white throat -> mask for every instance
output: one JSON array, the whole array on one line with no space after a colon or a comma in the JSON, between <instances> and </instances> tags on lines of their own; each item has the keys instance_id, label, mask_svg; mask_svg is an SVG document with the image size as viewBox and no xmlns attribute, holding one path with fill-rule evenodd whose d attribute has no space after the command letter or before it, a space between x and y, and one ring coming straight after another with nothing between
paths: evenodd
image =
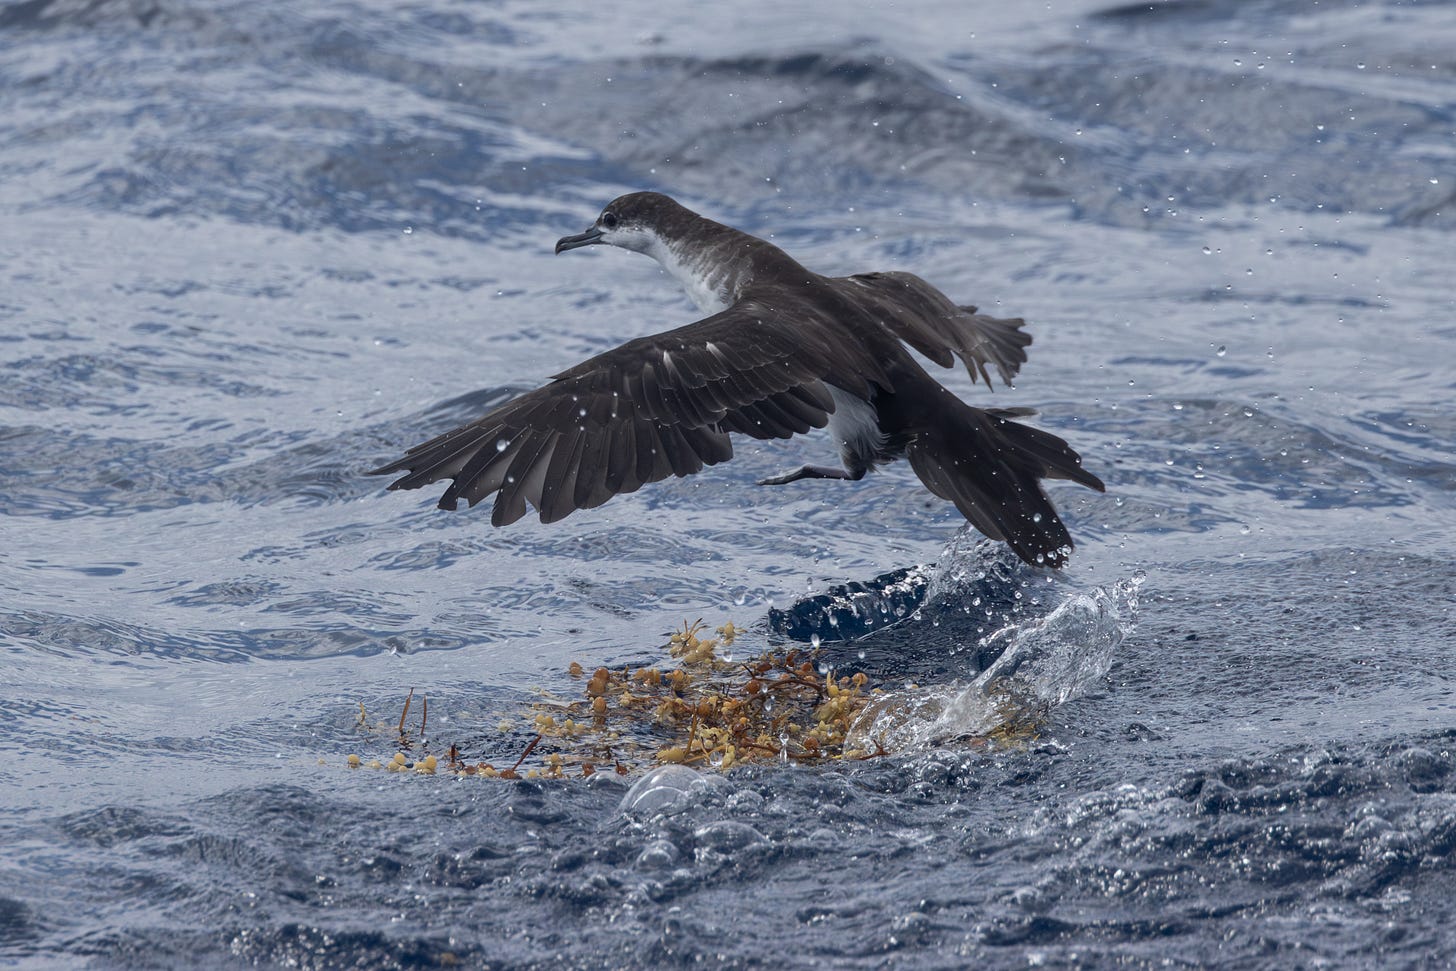
<instances>
[{"instance_id":1,"label":"white throat","mask_svg":"<svg viewBox=\"0 0 1456 971\"><path fill-rule=\"evenodd\" d=\"M644 252L655 259L680 284L697 307L705 314L717 313L732 305L734 299L730 287L730 272L721 262L711 259L709 253L703 253L694 259L688 259L655 235Z\"/></svg>"}]
</instances>

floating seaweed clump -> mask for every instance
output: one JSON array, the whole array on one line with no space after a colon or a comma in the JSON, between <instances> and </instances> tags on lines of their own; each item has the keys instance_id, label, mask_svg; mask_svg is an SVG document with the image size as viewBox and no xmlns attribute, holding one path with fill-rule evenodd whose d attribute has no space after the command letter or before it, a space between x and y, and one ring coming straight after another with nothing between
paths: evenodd
<instances>
[{"instance_id":1,"label":"floating seaweed clump","mask_svg":"<svg viewBox=\"0 0 1456 971\"><path fill-rule=\"evenodd\" d=\"M732 648L742 632L729 621L708 637L699 620L673 633L666 648L674 666L587 670L573 661L568 674L586 682L580 698L543 697L519 717L502 721L494 747L525 731L530 740L513 764L467 759L460 743L450 745L443 758L425 754L412 759L404 751L425 750L426 708L417 733L405 729L412 693L397 726L400 750L387 762L348 756L349 767L495 778L589 776L603 769L625 775L638 766L675 763L726 770L746 763L769 760L804 762L871 758L888 753L876 742L845 745L857 717L881 690L869 688L866 675L838 676L822 661L820 650L769 651L747 660L732 660ZM369 726L361 704L360 726Z\"/></svg>"}]
</instances>

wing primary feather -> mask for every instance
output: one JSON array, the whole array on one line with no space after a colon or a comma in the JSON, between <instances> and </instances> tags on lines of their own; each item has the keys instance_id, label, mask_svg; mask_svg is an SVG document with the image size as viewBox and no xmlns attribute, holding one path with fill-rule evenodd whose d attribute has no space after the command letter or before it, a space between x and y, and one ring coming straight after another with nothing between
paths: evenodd
<instances>
[{"instance_id":1,"label":"wing primary feather","mask_svg":"<svg viewBox=\"0 0 1456 971\"><path fill-rule=\"evenodd\" d=\"M538 510L541 522L548 523L559 521L576 509L575 498L576 485L586 438L585 429L579 428L571 432L564 433L553 452L551 462L546 467L543 475Z\"/></svg>"},{"instance_id":2,"label":"wing primary feather","mask_svg":"<svg viewBox=\"0 0 1456 971\"><path fill-rule=\"evenodd\" d=\"M499 527L519 520L526 513L526 500L534 497L539 503L540 485L537 473L549 460L560 434L554 431L547 431L540 434L531 434L529 439L510 463L496 499L492 513L492 523Z\"/></svg>"}]
</instances>

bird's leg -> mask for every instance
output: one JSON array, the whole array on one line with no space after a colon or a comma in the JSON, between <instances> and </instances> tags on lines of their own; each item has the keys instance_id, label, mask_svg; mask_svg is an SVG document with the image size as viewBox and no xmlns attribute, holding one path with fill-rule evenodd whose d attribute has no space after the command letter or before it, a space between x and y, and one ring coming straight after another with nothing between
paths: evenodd
<instances>
[{"instance_id":1,"label":"bird's leg","mask_svg":"<svg viewBox=\"0 0 1456 971\"><path fill-rule=\"evenodd\" d=\"M865 470L849 471L839 468L809 465L805 465L799 469L788 473L759 480L757 485L781 485L807 478L824 479L835 479L857 481L865 475Z\"/></svg>"}]
</instances>

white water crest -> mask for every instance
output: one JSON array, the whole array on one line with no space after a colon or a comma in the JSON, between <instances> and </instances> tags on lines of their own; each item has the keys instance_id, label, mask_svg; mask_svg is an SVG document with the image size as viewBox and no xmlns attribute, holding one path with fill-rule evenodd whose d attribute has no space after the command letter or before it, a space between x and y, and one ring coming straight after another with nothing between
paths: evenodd
<instances>
[{"instance_id":1,"label":"white water crest","mask_svg":"<svg viewBox=\"0 0 1456 971\"><path fill-rule=\"evenodd\" d=\"M979 648L1001 649L1000 656L973 681L903 689L888 694L867 706L850 731L845 747L905 753L959 739L984 737L1003 729L1032 728L1056 707L1083 693L1107 673L1117 648L1136 625L1139 588L1145 577L1140 571L1132 577L1085 593L1072 594L1045 616L1006 625L979 641Z\"/></svg>"}]
</instances>

